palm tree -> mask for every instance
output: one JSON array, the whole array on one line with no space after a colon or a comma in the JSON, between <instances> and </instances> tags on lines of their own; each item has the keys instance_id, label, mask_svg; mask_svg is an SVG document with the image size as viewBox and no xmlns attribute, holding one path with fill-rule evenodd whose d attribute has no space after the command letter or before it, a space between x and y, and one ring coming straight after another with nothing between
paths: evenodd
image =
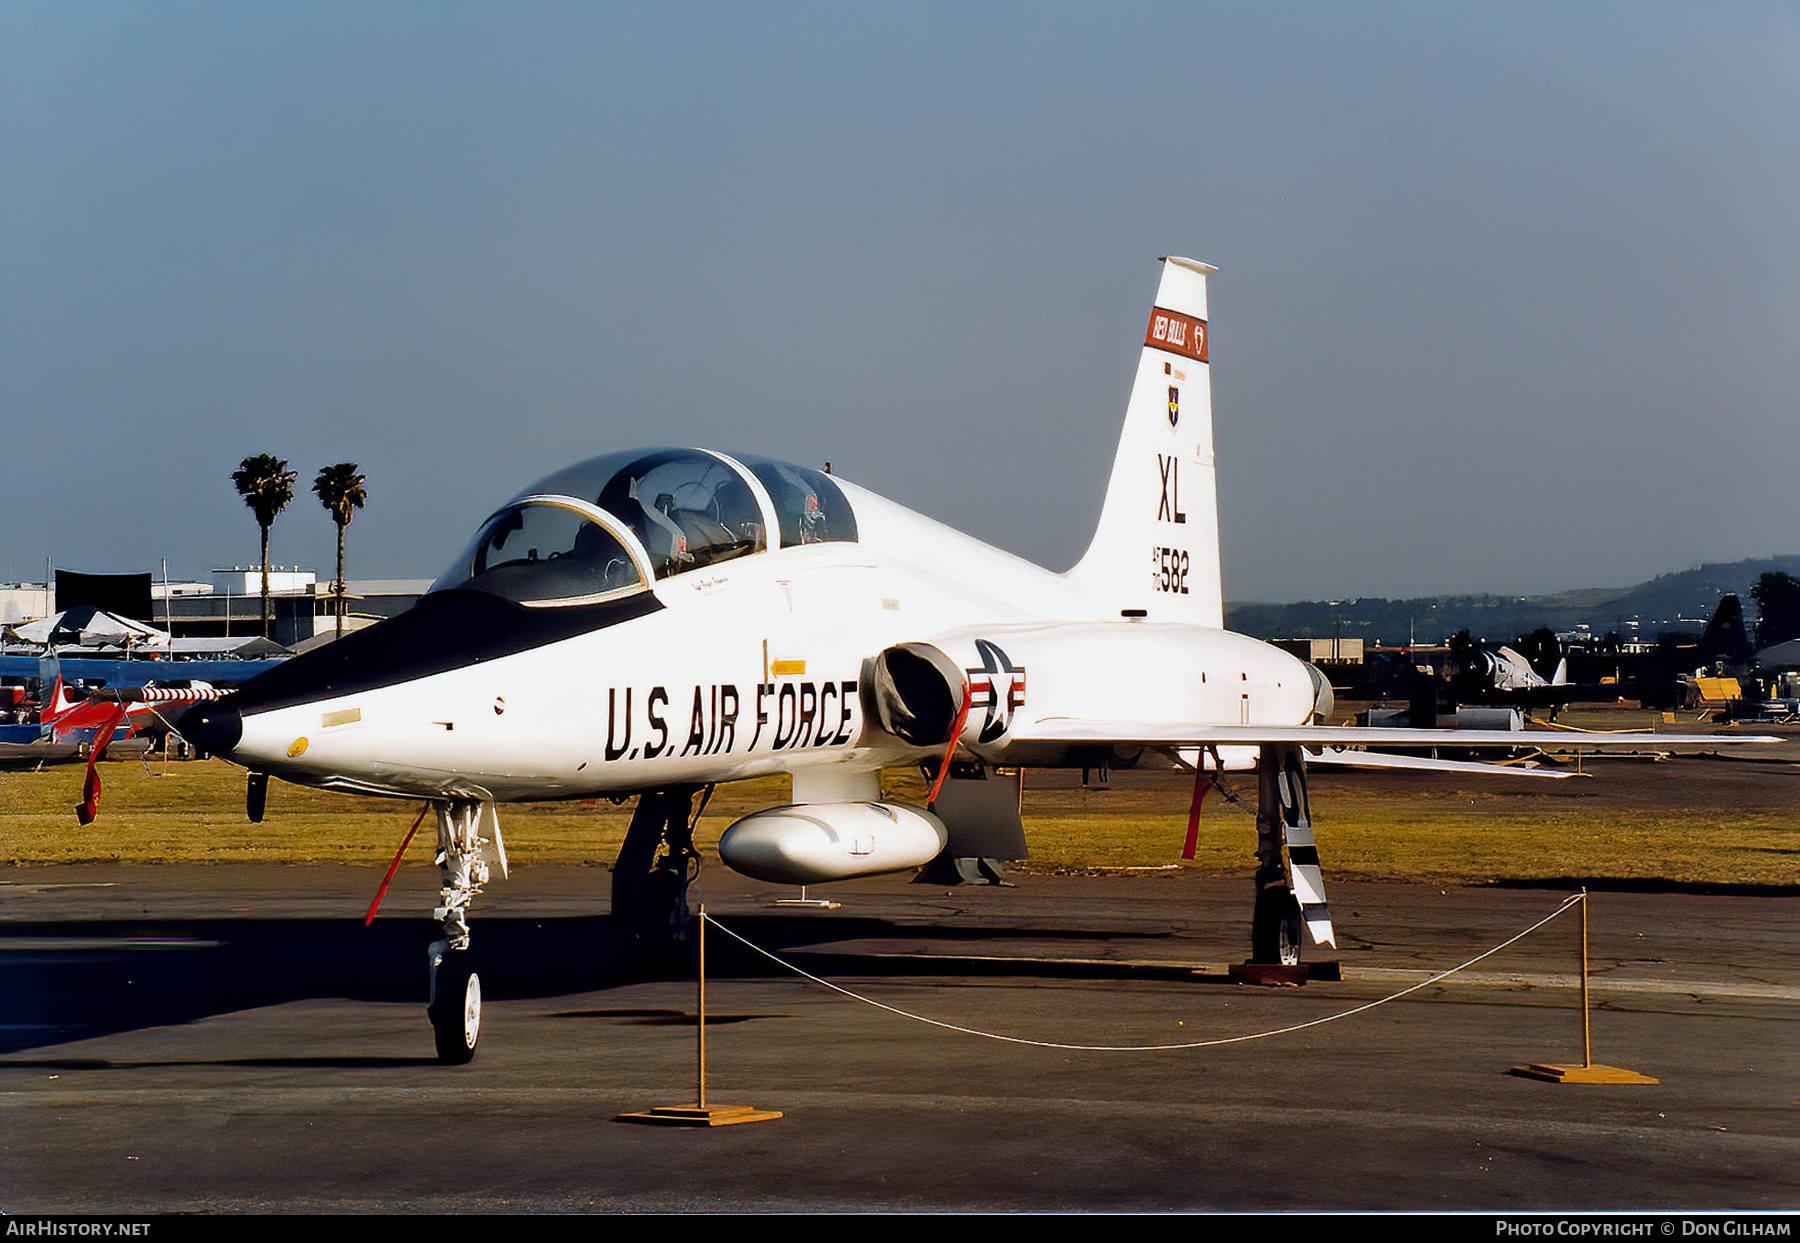
<instances>
[{"instance_id":1,"label":"palm tree","mask_svg":"<svg viewBox=\"0 0 1800 1243\"><path fill-rule=\"evenodd\" d=\"M344 578L344 531L352 520L355 510L364 506L366 499L366 479L358 472L356 463L345 462L320 469L311 488L332 517L337 527L337 564L335 586L336 603L335 610L337 635L341 638L344 628L345 583Z\"/></svg>"},{"instance_id":2,"label":"palm tree","mask_svg":"<svg viewBox=\"0 0 1800 1243\"><path fill-rule=\"evenodd\" d=\"M269 531L275 518L291 502L297 473L287 470L287 461L265 454L244 458L232 476L236 489L254 513L261 532L262 604L262 630L265 638L272 637L269 574Z\"/></svg>"}]
</instances>

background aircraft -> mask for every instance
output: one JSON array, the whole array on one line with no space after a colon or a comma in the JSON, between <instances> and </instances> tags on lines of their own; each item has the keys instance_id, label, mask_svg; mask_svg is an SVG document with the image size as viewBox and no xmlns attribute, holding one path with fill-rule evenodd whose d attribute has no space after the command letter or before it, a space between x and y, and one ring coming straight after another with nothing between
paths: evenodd
<instances>
[{"instance_id":1,"label":"background aircraft","mask_svg":"<svg viewBox=\"0 0 1800 1243\"><path fill-rule=\"evenodd\" d=\"M1645 707L1690 708L1696 700L1695 675L1749 676L1755 665L1755 654L1739 597L1730 593L1722 597L1706 627L1699 633L1674 631L1661 634L1649 650L1625 653L1614 643L1570 652L1570 678L1578 688L1596 687L1614 697L1641 702Z\"/></svg>"}]
</instances>

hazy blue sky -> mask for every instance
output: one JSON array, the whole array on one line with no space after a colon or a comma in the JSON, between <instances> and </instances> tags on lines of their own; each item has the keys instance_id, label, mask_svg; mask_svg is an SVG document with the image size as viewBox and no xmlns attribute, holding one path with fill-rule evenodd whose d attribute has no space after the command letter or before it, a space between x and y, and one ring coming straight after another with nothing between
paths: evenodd
<instances>
[{"instance_id":1,"label":"hazy blue sky","mask_svg":"<svg viewBox=\"0 0 1800 1243\"><path fill-rule=\"evenodd\" d=\"M10 488L0 526L0 579L41 578L45 565L200 575L257 556L257 529L228 480L240 457L270 451L300 470L300 496L273 529L274 559L331 570L332 526L307 487L320 465L352 459L368 474L371 501L348 533L352 577L433 577L491 508L530 480L583 456L642 444L693 443L815 462L1020 554L1064 568L1090 535L1157 273L1155 257L1172 251L1212 262L1212 349L1227 595L1234 599L1556 590L1800 547L1800 4L1226 4L326 3L0 3L0 405Z\"/></svg>"}]
</instances>

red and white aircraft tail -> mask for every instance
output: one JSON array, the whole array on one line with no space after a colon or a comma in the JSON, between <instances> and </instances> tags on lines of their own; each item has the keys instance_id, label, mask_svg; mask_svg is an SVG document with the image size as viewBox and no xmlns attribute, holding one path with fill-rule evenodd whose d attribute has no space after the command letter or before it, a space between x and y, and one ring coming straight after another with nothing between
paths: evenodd
<instances>
[{"instance_id":1,"label":"red and white aircraft tail","mask_svg":"<svg viewBox=\"0 0 1800 1243\"><path fill-rule=\"evenodd\" d=\"M60 744L73 741L78 731L100 729L110 724L116 725L117 705L72 697L62 676L59 659L51 648L39 660L39 678L42 687L39 712L39 721L44 737ZM128 723L120 737L129 736L135 726ZM108 731L109 739L116 730Z\"/></svg>"}]
</instances>

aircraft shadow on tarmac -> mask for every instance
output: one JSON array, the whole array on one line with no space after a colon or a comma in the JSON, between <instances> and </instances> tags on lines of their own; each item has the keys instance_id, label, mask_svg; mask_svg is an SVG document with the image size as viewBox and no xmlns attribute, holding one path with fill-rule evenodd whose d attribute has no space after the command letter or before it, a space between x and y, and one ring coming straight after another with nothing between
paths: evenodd
<instances>
[{"instance_id":1,"label":"aircraft shadow on tarmac","mask_svg":"<svg viewBox=\"0 0 1800 1243\"><path fill-rule=\"evenodd\" d=\"M295 919L10 922L0 938L0 969L8 983L0 993L0 1054L303 999L332 998L426 1004L428 983L425 951L437 928L428 922ZM1122 963L991 961L945 953L946 942L1105 938L1103 932L928 927L873 918L738 914L730 924L747 939L774 952L796 950L817 974L1050 974L1085 978L1166 973L1164 969ZM487 997L497 999L568 995L653 979L693 978L694 941L654 945L609 915L559 918L483 918L473 940ZM781 970L766 958L715 933L708 943L708 974L719 977L767 975ZM873 939L901 948L875 955L806 947ZM905 945L931 941L930 957L907 954ZM1166 972L1195 979L1194 969L1170 967ZM638 1021L678 1021L672 1017L636 1015ZM332 1065L357 1064L354 1059L326 1059Z\"/></svg>"}]
</instances>

